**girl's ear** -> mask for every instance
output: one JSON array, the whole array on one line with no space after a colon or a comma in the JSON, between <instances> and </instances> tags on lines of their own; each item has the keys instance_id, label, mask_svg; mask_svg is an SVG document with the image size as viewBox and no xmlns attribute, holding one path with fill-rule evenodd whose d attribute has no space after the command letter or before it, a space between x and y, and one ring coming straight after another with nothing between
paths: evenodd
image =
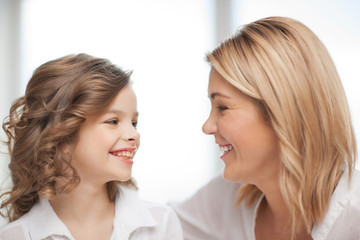
<instances>
[{"instance_id":1,"label":"girl's ear","mask_svg":"<svg viewBox=\"0 0 360 240\"><path fill-rule=\"evenodd\" d=\"M64 144L62 148L62 150L63 154L67 155L70 154L71 150L71 146L68 144Z\"/></svg>"}]
</instances>

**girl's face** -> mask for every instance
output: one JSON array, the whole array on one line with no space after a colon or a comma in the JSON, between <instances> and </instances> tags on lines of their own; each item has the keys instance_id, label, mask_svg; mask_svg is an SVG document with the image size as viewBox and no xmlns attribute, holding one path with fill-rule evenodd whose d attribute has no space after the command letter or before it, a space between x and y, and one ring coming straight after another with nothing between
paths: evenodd
<instances>
[{"instance_id":1,"label":"girl's face","mask_svg":"<svg viewBox=\"0 0 360 240\"><path fill-rule=\"evenodd\" d=\"M250 183L256 185L267 181L271 178L278 177L280 166L278 139L273 129L267 121L263 113L254 100L240 91L223 78L216 70L212 69L210 73L208 92L212 107L209 117L202 127L204 133L213 135L222 152L221 159L225 162L224 178L230 181Z\"/></svg>"},{"instance_id":2,"label":"girl's face","mask_svg":"<svg viewBox=\"0 0 360 240\"><path fill-rule=\"evenodd\" d=\"M122 181L130 180L133 161L133 158L139 145L139 140L140 136L136 129L138 115L137 108L137 102L135 94L131 87L127 85L118 93L105 112L99 116L87 118L80 128L77 139L72 152L72 163L78 172L82 182L92 182L102 184L112 180Z\"/></svg>"}]
</instances>

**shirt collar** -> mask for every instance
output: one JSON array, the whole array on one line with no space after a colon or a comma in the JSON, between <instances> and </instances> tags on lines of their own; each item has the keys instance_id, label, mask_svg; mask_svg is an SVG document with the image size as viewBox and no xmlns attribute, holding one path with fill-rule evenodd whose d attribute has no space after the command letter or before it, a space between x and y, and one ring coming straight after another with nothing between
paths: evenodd
<instances>
[{"instance_id":1,"label":"shirt collar","mask_svg":"<svg viewBox=\"0 0 360 240\"><path fill-rule=\"evenodd\" d=\"M115 216L113 222L113 235L118 236L125 235L129 236L135 229L142 227L153 227L158 224L153 217L147 204L139 199L137 195L137 190L131 189L118 185L115 203ZM47 237L56 235L68 237L71 240L75 240L65 225L57 216L52 207L47 199L40 199L27 214L29 231L32 239L43 239Z\"/></svg>"},{"instance_id":2,"label":"shirt collar","mask_svg":"<svg viewBox=\"0 0 360 240\"><path fill-rule=\"evenodd\" d=\"M349 181L349 173L347 169L345 169L331 197L328 208L324 217L323 221L318 223L313 227L312 231L312 235L313 239L323 239L329 232L336 220L342 212L346 205L348 204L353 183L353 180ZM354 175L356 171L353 171Z\"/></svg>"},{"instance_id":3,"label":"shirt collar","mask_svg":"<svg viewBox=\"0 0 360 240\"><path fill-rule=\"evenodd\" d=\"M153 227L157 225L157 223L151 214L150 210L147 204L143 201L138 198L136 190L127 188L120 185L118 185L116 199L115 204L115 208L114 229L124 229L130 234L136 229L140 227Z\"/></svg>"},{"instance_id":4,"label":"shirt collar","mask_svg":"<svg viewBox=\"0 0 360 240\"><path fill-rule=\"evenodd\" d=\"M56 235L66 236L70 239L73 240L74 238L68 230L65 225L57 216L52 207L47 199L40 199L33 207L30 211L28 216L29 220L28 226L30 234L32 239L43 239L49 236Z\"/></svg>"}]
</instances>

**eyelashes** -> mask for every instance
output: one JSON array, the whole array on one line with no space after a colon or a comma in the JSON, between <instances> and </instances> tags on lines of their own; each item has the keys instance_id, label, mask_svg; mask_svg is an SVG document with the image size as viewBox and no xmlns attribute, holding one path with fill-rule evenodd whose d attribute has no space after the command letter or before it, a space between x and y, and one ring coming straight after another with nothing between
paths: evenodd
<instances>
[{"instance_id":1,"label":"eyelashes","mask_svg":"<svg viewBox=\"0 0 360 240\"><path fill-rule=\"evenodd\" d=\"M112 119L105 122L105 123L113 125L117 125L119 124L119 120L117 119ZM133 121L132 124L133 127L136 128L137 128L138 122L139 121Z\"/></svg>"},{"instance_id":2,"label":"eyelashes","mask_svg":"<svg viewBox=\"0 0 360 240\"><path fill-rule=\"evenodd\" d=\"M113 119L105 122L106 123L116 125L117 125L119 121L117 119Z\"/></svg>"},{"instance_id":3,"label":"eyelashes","mask_svg":"<svg viewBox=\"0 0 360 240\"><path fill-rule=\"evenodd\" d=\"M220 106L217 106L217 108L220 112L224 111L228 109L228 107L222 105L218 105Z\"/></svg>"}]
</instances>

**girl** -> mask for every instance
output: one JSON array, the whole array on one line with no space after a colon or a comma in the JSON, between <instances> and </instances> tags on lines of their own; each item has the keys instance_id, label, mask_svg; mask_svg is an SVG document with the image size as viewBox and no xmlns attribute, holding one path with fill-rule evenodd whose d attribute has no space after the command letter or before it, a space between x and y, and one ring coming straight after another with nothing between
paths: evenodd
<instances>
[{"instance_id":1,"label":"girl","mask_svg":"<svg viewBox=\"0 0 360 240\"><path fill-rule=\"evenodd\" d=\"M176 215L168 207L141 201L137 198L136 187L131 175L134 156L139 146L139 134L136 129L138 114L135 94L129 83L130 73L125 72L106 60L83 54L68 56L45 63L35 71L26 88L25 96L18 99L10 109L10 115L2 126L8 137L8 146L11 157L10 168L13 185L11 191L4 193L1 197L7 196L0 206L8 210L7 216L11 222L0 229L0 240L27 239L87 239L182 239L181 229Z\"/></svg>"}]
</instances>

